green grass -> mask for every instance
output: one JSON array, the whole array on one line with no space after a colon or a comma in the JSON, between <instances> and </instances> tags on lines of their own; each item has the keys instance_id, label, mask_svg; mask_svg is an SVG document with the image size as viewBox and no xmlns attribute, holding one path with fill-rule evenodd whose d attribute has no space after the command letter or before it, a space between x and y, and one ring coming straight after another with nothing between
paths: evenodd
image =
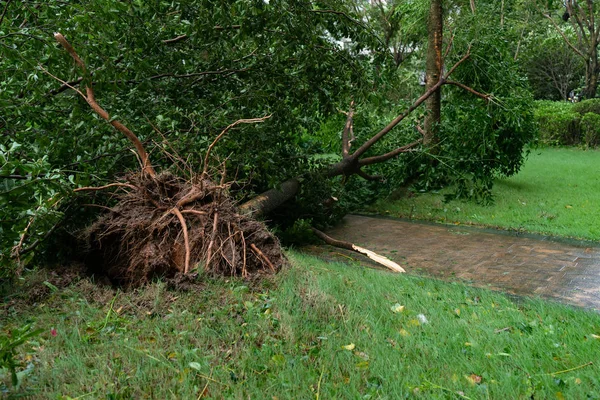
<instances>
[{"instance_id":1,"label":"green grass","mask_svg":"<svg viewBox=\"0 0 600 400\"><path fill-rule=\"evenodd\" d=\"M434 280L395 274L354 265L334 264L291 252L292 268L250 290L239 280L207 281L204 290L186 293L167 290L161 283L133 292L116 291L83 280L63 289L55 289L33 306L14 304L3 321L2 333L33 320L46 333L20 347L19 361L30 368L20 388L36 399L103 398L112 399L185 399L208 398L260 399L407 398L441 399L600 398L599 366L587 364L600 358L600 315L539 300L512 300L500 294ZM21 297L26 297L25 289L16 288ZM420 313L428 319L427 324L419 320Z\"/></svg>"},{"instance_id":2,"label":"green grass","mask_svg":"<svg viewBox=\"0 0 600 400\"><path fill-rule=\"evenodd\" d=\"M472 202L455 200L446 203L443 196L451 190L434 193L415 194L411 197L397 200L383 200L375 204L370 210L382 214L447 223L456 223L498 227L506 229L593 240L600 240L600 202L597 197L600 192L600 151L565 148L550 148L539 150L533 150L521 171L515 176L497 181L493 189L494 204L490 206L479 205Z\"/></svg>"}]
</instances>

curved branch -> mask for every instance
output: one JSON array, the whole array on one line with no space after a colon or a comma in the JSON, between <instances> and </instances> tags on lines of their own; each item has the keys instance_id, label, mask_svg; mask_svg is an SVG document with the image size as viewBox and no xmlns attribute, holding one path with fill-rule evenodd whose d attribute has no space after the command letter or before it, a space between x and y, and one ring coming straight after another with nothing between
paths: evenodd
<instances>
[{"instance_id":1,"label":"curved branch","mask_svg":"<svg viewBox=\"0 0 600 400\"><path fill-rule=\"evenodd\" d=\"M185 255L185 259L184 274L187 274L189 272L190 262L190 249L188 231L187 225L185 220L182 214L176 206L171 212L176 215L182 227L184 237Z\"/></svg>"},{"instance_id":2,"label":"curved branch","mask_svg":"<svg viewBox=\"0 0 600 400\"><path fill-rule=\"evenodd\" d=\"M489 102L492 96L487 94L480 93L468 86L459 82L455 81L448 80L447 82L446 80L446 84L453 85L461 88L473 94L474 95L479 97Z\"/></svg>"},{"instance_id":3,"label":"curved branch","mask_svg":"<svg viewBox=\"0 0 600 400\"><path fill-rule=\"evenodd\" d=\"M215 139L208 148L204 159L204 163L203 174L207 173L208 167L208 163L210 154L212 150L216 144L229 130L237 125L241 124L260 123L264 121L272 116L272 114L267 116L259 118L247 119L241 119L236 121L225 128Z\"/></svg>"},{"instance_id":4,"label":"curved branch","mask_svg":"<svg viewBox=\"0 0 600 400\"><path fill-rule=\"evenodd\" d=\"M110 184L98 187L83 187L72 190L75 192L90 191L97 191L102 190L113 187L126 187L131 189L138 190L139 188L131 184L125 183L114 183Z\"/></svg>"},{"instance_id":5,"label":"curved branch","mask_svg":"<svg viewBox=\"0 0 600 400\"><path fill-rule=\"evenodd\" d=\"M186 34L182 34L184 35L181 35L171 39L162 40L162 43L165 44L173 44L178 42L183 41L188 39L188 36Z\"/></svg>"},{"instance_id":6,"label":"curved branch","mask_svg":"<svg viewBox=\"0 0 600 400\"><path fill-rule=\"evenodd\" d=\"M415 147L422 143L422 139L413 142L409 144L405 145L387 153L382 155L365 158L359 161L359 165L360 167L364 166L383 162L395 157L402 153L405 153L410 151Z\"/></svg>"},{"instance_id":7,"label":"curved branch","mask_svg":"<svg viewBox=\"0 0 600 400\"><path fill-rule=\"evenodd\" d=\"M150 163L148 155L138 137L124 125L118 121L110 119L109 113L96 102L92 86L86 84L86 95L83 97L93 110L116 129L125 135L132 143L135 147L142 162L142 166L143 172L153 177L157 175ZM87 74L86 67L74 49L61 33L56 32L54 35L55 39L64 47L74 60L77 65L81 68L85 75Z\"/></svg>"}]
</instances>

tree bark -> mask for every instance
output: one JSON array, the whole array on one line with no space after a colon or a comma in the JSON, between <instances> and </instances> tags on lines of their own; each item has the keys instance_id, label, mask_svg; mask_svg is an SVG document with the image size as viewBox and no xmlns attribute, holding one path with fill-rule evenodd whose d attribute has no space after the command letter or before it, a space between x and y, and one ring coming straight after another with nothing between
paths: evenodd
<instances>
[{"instance_id":1,"label":"tree bark","mask_svg":"<svg viewBox=\"0 0 600 400\"><path fill-rule=\"evenodd\" d=\"M430 5L428 24L428 44L426 60L426 89L428 90L437 84L442 76L443 19L442 0L431 0ZM423 142L426 147L434 147L437 142L438 130L441 117L441 88L438 88L426 101L427 112L424 124L424 135Z\"/></svg>"}]
</instances>

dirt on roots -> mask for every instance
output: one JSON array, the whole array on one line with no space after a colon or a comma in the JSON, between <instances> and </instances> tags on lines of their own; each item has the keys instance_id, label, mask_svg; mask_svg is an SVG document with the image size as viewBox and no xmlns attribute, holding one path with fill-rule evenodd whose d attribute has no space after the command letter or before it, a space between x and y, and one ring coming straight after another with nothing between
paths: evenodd
<instances>
[{"instance_id":1,"label":"dirt on roots","mask_svg":"<svg viewBox=\"0 0 600 400\"><path fill-rule=\"evenodd\" d=\"M119 184L120 193L118 203L97 220L86 232L86 238L89 249L87 263L91 272L104 274L114 283L126 286L139 286L158 276L168 278L187 273L196 268L219 275L248 277L263 273L271 274L277 272L285 262L279 242L266 228L264 224L246 215L240 214L228 194L226 185L217 184L204 174L190 182L169 173L162 173L154 177L137 175L128 177L127 183Z\"/></svg>"}]
</instances>

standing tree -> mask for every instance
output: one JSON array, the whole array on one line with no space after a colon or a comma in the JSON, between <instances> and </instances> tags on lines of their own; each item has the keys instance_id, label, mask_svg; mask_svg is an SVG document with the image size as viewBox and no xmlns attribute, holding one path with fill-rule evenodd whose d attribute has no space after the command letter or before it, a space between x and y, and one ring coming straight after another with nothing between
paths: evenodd
<instances>
[{"instance_id":1,"label":"standing tree","mask_svg":"<svg viewBox=\"0 0 600 400\"><path fill-rule=\"evenodd\" d=\"M585 86L582 94L584 98L595 98L598 85L598 76L600 72L600 62L598 52L598 47L600 44L600 25L596 20L598 16L598 9L593 0L566 0L559 3L552 1L548 1L542 11L543 15L547 18L562 37L566 44L582 59L585 64ZM568 29L576 34L576 41L572 41L569 37ZM564 27L561 27L557 19L569 24ZM556 15L557 7L562 7L559 12L560 16Z\"/></svg>"},{"instance_id":2,"label":"standing tree","mask_svg":"<svg viewBox=\"0 0 600 400\"><path fill-rule=\"evenodd\" d=\"M426 84L426 89L429 90L438 82L442 74L443 20L443 13L442 0L431 0L428 21L428 40L426 62L426 72L425 76ZM437 89L427 101L426 105L427 111L424 124L424 145L430 147L434 146L437 141L437 134L441 117L441 90Z\"/></svg>"}]
</instances>

